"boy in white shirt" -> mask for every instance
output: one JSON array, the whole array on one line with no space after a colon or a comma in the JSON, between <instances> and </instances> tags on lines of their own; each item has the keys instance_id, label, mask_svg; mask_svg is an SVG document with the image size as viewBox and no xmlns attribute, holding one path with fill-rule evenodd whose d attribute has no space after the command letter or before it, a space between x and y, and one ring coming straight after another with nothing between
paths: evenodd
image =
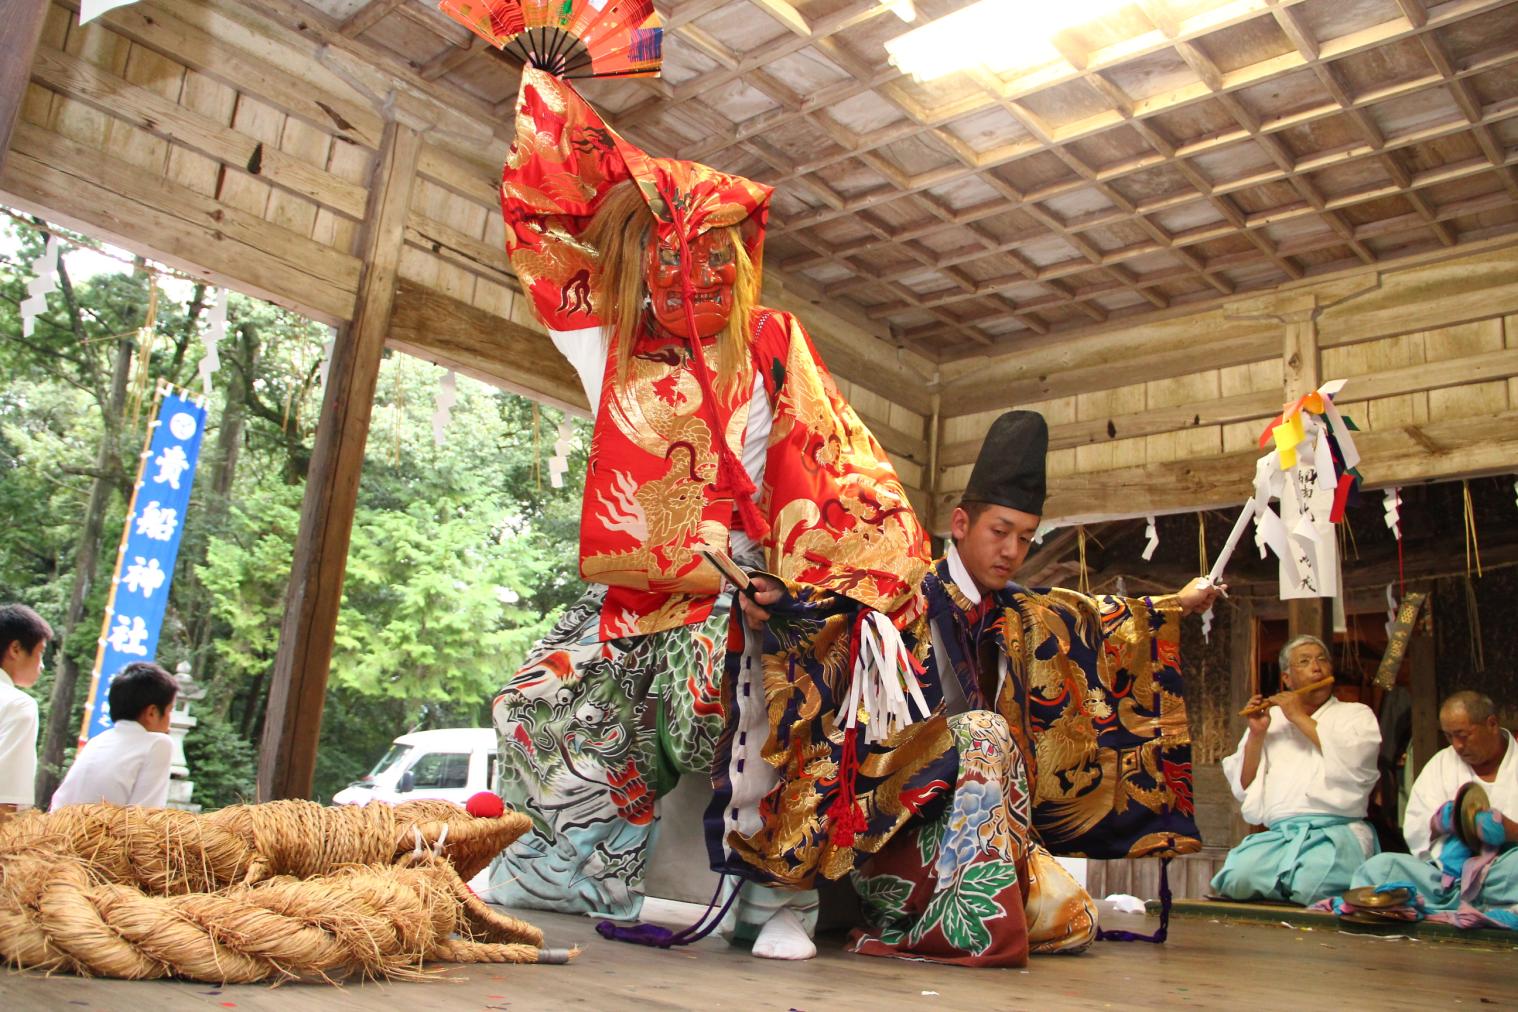
<instances>
[{"instance_id":1,"label":"boy in white shirt","mask_svg":"<svg viewBox=\"0 0 1518 1012\"><path fill-rule=\"evenodd\" d=\"M42 671L43 653L52 636L51 627L31 608L18 604L0 605L0 818L33 805L38 725L38 708L35 700L20 689L34 685Z\"/></svg>"},{"instance_id":2,"label":"boy in white shirt","mask_svg":"<svg viewBox=\"0 0 1518 1012\"><path fill-rule=\"evenodd\" d=\"M108 697L112 727L90 739L79 751L74 763L53 796L50 811L69 804L104 802L125 806L162 807L166 804L174 744L169 735L170 713L178 691L178 682L164 668L152 662L136 662L126 665L110 682Z\"/></svg>"}]
</instances>

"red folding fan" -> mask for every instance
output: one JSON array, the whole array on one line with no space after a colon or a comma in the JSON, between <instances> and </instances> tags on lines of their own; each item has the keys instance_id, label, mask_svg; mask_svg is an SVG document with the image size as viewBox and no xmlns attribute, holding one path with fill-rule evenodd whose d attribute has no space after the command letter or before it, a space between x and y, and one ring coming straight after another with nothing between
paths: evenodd
<instances>
[{"instance_id":1,"label":"red folding fan","mask_svg":"<svg viewBox=\"0 0 1518 1012\"><path fill-rule=\"evenodd\" d=\"M662 60L662 22L653 7L653 0L440 0L439 9L489 43L531 65L563 78L657 76Z\"/></svg>"}]
</instances>

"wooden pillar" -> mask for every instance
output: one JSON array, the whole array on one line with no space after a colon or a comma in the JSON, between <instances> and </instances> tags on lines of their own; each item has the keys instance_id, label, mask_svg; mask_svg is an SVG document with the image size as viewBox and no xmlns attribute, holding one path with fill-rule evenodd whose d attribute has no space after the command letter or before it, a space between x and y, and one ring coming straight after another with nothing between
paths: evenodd
<instances>
[{"instance_id":1,"label":"wooden pillar","mask_svg":"<svg viewBox=\"0 0 1518 1012\"><path fill-rule=\"evenodd\" d=\"M1411 780L1442 746L1438 721L1439 698L1437 685L1435 645L1430 617L1432 606L1431 600L1425 604L1425 608L1408 641L1409 687L1412 698L1411 733L1411 747L1413 767L1406 775Z\"/></svg>"},{"instance_id":2,"label":"wooden pillar","mask_svg":"<svg viewBox=\"0 0 1518 1012\"><path fill-rule=\"evenodd\" d=\"M378 372L391 317L406 220L422 139L416 127L391 120L386 126L373 174L360 253L364 262L351 323L339 330L334 347L310 466L268 704L258 772L259 800L309 797L312 790L317 744L360 477Z\"/></svg>"},{"instance_id":3,"label":"wooden pillar","mask_svg":"<svg viewBox=\"0 0 1518 1012\"><path fill-rule=\"evenodd\" d=\"M1283 356L1283 399L1288 403L1314 390L1322 383L1318 342L1317 317L1319 310L1316 298L1310 296L1301 304L1290 308L1284 307L1278 318L1284 323ZM1314 635L1330 646L1333 641L1333 598L1313 597L1288 601L1288 639L1301 635Z\"/></svg>"},{"instance_id":4,"label":"wooden pillar","mask_svg":"<svg viewBox=\"0 0 1518 1012\"><path fill-rule=\"evenodd\" d=\"M10 0L4 6L5 16L0 19L0 52L5 56L0 62L0 169L3 169L13 127L18 117L30 79L31 68L50 0Z\"/></svg>"}]
</instances>

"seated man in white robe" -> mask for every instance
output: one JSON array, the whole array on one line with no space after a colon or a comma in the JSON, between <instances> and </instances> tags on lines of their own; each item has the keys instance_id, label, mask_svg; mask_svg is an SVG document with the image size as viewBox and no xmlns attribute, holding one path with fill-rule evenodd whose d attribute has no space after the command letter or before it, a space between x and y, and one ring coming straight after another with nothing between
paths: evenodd
<instances>
[{"instance_id":1,"label":"seated man in white robe","mask_svg":"<svg viewBox=\"0 0 1518 1012\"><path fill-rule=\"evenodd\" d=\"M1499 725L1492 699L1478 692L1462 691L1449 696L1440 708L1439 723L1449 746L1434 755L1415 778L1403 820L1403 831L1411 854L1381 854L1366 862L1353 876L1353 886L1410 886L1418 893L1418 906L1425 913L1452 913L1457 925L1518 927L1518 831L1518 824L1503 813L1518 813L1518 748L1513 735ZM1470 848L1455 832L1454 798L1458 789L1473 781L1481 784L1490 806L1476 816L1475 824L1481 846Z\"/></svg>"},{"instance_id":2,"label":"seated man in white robe","mask_svg":"<svg viewBox=\"0 0 1518 1012\"><path fill-rule=\"evenodd\" d=\"M1236 845L1211 883L1214 893L1235 900L1268 899L1306 905L1343 891L1356 868L1378 849L1374 832L1365 820L1369 797L1378 779L1377 758L1381 737L1377 719L1368 706L1336 700L1331 682L1305 693L1293 692L1332 676L1334 668L1326 645L1315 636L1297 636L1280 653L1283 691L1265 700L1256 695L1250 706L1269 702L1270 709L1248 719L1248 729L1238 749L1223 761L1223 770L1247 822L1268 827Z\"/></svg>"}]
</instances>

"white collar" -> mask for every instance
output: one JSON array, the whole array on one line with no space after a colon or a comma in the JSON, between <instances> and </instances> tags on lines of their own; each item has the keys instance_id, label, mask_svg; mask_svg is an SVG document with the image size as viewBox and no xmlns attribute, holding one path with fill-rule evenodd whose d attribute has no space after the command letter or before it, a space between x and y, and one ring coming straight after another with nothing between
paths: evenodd
<instances>
[{"instance_id":1,"label":"white collar","mask_svg":"<svg viewBox=\"0 0 1518 1012\"><path fill-rule=\"evenodd\" d=\"M0 668L0 686L15 688L14 682L7 672Z\"/></svg>"},{"instance_id":2,"label":"white collar","mask_svg":"<svg viewBox=\"0 0 1518 1012\"><path fill-rule=\"evenodd\" d=\"M129 733L137 733L144 734L148 733L145 727L135 720L125 719L113 722L113 727L117 729L125 730Z\"/></svg>"},{"instance_id":3,"label":"white collar","mask_svg":"<svg viewBox=\"0 0 1518 1012\"><path fill-rule=\"evenodd\" d=\"M964 565L961 559L954 542L951 538L947 543L946 556L950 577L963 595L969 600L972 605L979 605L983 597Z\"/></svg>"}]
</instances>

